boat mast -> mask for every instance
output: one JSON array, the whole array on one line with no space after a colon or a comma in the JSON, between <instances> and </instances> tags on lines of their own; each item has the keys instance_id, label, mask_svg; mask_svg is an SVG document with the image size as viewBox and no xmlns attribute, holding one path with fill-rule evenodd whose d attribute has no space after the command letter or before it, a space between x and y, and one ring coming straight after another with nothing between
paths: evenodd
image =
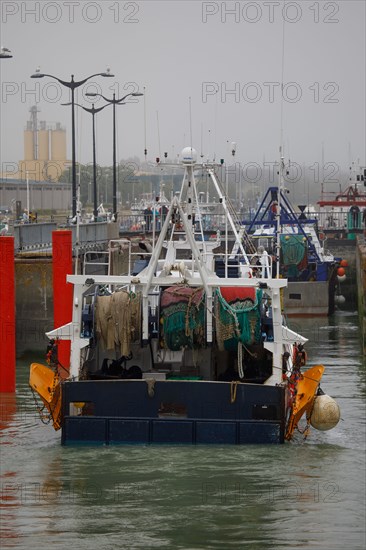
<instances>
[{"instance_id":1,"label":"boat mast","mask_svg":"<svg viewBox=\"0 0 366 550\"><path fill-rule=\"evenodd\" d=\"M285 166L284 165L284 158L282 149L282 145L280 145L280 156L279 177L279 181L277 197L276 216L276 265L276 278L280 278L280 260L281 238L281 233L282 229L281 224L281 199L284 187L284 180L283 175Z\"/></svg>"},{"instance_id":2,"label":"boat mast","mask_svg":"<svg viewBox=\"0 0 366 550\"><path fill-rule=\"evenodd\" d=\"M284 64L285 42L285 18L283 18L282 35L282 52L281 75L281 94L280 117L280 145L279 149L280 157L280 162L278 174L279 176L279 181L277 198L276 219L276 233L277 237L276 242L276 278L280 278L280 251L281 243L280 245L281 233L281 202L282 192L284 187L283 183L284 163L283 131L283 116L284 96L283 92L284 88Z\"/></svg>"}]
</instances>

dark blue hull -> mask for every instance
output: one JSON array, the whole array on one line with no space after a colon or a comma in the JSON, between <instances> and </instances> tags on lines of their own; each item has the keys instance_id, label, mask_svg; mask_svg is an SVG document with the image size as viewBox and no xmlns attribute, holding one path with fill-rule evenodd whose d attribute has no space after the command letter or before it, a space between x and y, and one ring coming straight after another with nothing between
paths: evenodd
<instances>
[{"instance_id":1,"label":"dark blue hull","mask_svg":"<svg viewBox=\"0 0 366 550\"><path fill-rule=\"evenodd\" d=\"M236 384L228 382L190 381L161 381L133 380L63 382L62 389L63 412L62 445L78 444L278 444L284 442L285 420L285 389L281 387L266 386L257 384ZM72 403L85 403L82 409L73 410Z\"/></svg>"}]
</instances>

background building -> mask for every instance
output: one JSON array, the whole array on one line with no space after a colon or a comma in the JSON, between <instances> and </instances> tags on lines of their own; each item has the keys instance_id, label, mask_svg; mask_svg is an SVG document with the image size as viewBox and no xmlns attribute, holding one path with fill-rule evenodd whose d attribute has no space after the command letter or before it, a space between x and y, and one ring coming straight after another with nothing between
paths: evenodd
<instances>
[{"instance_id":1,"label":"background building","mask_svg":"<svg viewBox=\"0 0 366 550\"><path fill-rule=\"evenodd\" d=\"M42 182L29 179L28 182L20 179L0 178L0 205L7 206L15 215L17 202L22 210L27 209L27 203L29 199L29 210L33 212L37 212L45 210L54 211L66 211L71 210L71 200L72 194L71 187L71 183L62 183Z\"/></svg>"},{"instance_id":2,"label":"background building","mask_svg":"<svg viewBox=\"0 0 366 550\"><path fill-rule=\"evenodd\" d=\"M24 132L24 159L20 160L17 167L12 166L12 172L3 173L1 177L5 178L25 180L28 178L35 182L42 182L57 183L62 174L70 164L66 157L66 130L59 122L47 125L46 121L38 121L38 116L39 111L35 105L30 108L30 118L27 122Z\"/></svg>"}]
</instances>

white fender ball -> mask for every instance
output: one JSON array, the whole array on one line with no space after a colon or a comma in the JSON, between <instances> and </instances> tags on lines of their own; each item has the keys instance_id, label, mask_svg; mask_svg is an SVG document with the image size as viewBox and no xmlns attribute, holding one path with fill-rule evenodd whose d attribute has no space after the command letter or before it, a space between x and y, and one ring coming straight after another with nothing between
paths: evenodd
<instances>
[{"instance_id":1,"label":"white fender ball","mask_svg":"<svg viewBox=\"0 0 366 550\"><path fill-rule=\"evenodd\" d=\"M342 295L335 295L335 303L338 304L344 304L346 300L344 296Z\"/></svg>"},{"instance_id":2,"label":"white fender ball","mask_svg":"<svg viewBox=\"0 0 366 550\"><path fill-rule=\"evenodd\" d=\"M310 420L311 425L316 429L322 431L330 430L335 427L338 423L340 419L340 410L339 406L335 400L329 396L325 394L316 396Z\"/></svg>"}]
</instances>

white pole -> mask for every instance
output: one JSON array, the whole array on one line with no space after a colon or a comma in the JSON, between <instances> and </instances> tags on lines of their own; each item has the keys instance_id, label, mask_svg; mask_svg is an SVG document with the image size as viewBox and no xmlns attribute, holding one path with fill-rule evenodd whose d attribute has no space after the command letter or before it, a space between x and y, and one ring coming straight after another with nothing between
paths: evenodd
<instances>
[{"instance_id":1,"label":"white pole","mask_svg":"<svg viewBox=\"0 0 366 550\"><path fill-rule=\"evenodd\" d=\"M30 206L29 201L30 201L29 192L29 173L30 172L26 171L26 175L27 193L27 212L28 222L29 220L29 210Z\"/></svg>"},{"instance_id":2,"label":"white pole","mask_svg":"<svg viewBox=\"0 0 366 550\"><path fill-rule=\"evenodd\" d=\"M228 215L227 208L224 209L225 217L225 265L225 278L229 277L228 276ZM228 176L229 176L228 171L228 165L225 161L225 185L226 183L225 192L226 196L225 201L225 207L229 201L229 197ZM227 139L227 146L226 155L227 163L229 158L229 143Z\"/></svg>"},{"instance_id":3,"label":"white pole","mask_svg":"<svg viewBox=\"0 0 366 550\"><path fill-rule=\"evenodd\" d=\"M80 234L80 216L81 212L80 193L80 181L81 177L80 170L80 165L79 163L78 184L77 191L76 214L76 232L75 253L76 257L75 258L75 275L79 274L78 273L79 265L79 256Z\"/></svg>"},{"instance_id":4,"label":"white pole","mask_svg":"<svg viewBox=\"0 0 366 550\"><path fill-rule=\"evenodd\" d=\"M228 218L227 211L223 211L225 212L225 265L225 278L229 277L228 276ZM227 164L225 164L226 188L226 202L227 200L226 205L229 199L228 196L228 168ZM228 154L227 157L228 159Z\"/></svg>"}]
</instances>

